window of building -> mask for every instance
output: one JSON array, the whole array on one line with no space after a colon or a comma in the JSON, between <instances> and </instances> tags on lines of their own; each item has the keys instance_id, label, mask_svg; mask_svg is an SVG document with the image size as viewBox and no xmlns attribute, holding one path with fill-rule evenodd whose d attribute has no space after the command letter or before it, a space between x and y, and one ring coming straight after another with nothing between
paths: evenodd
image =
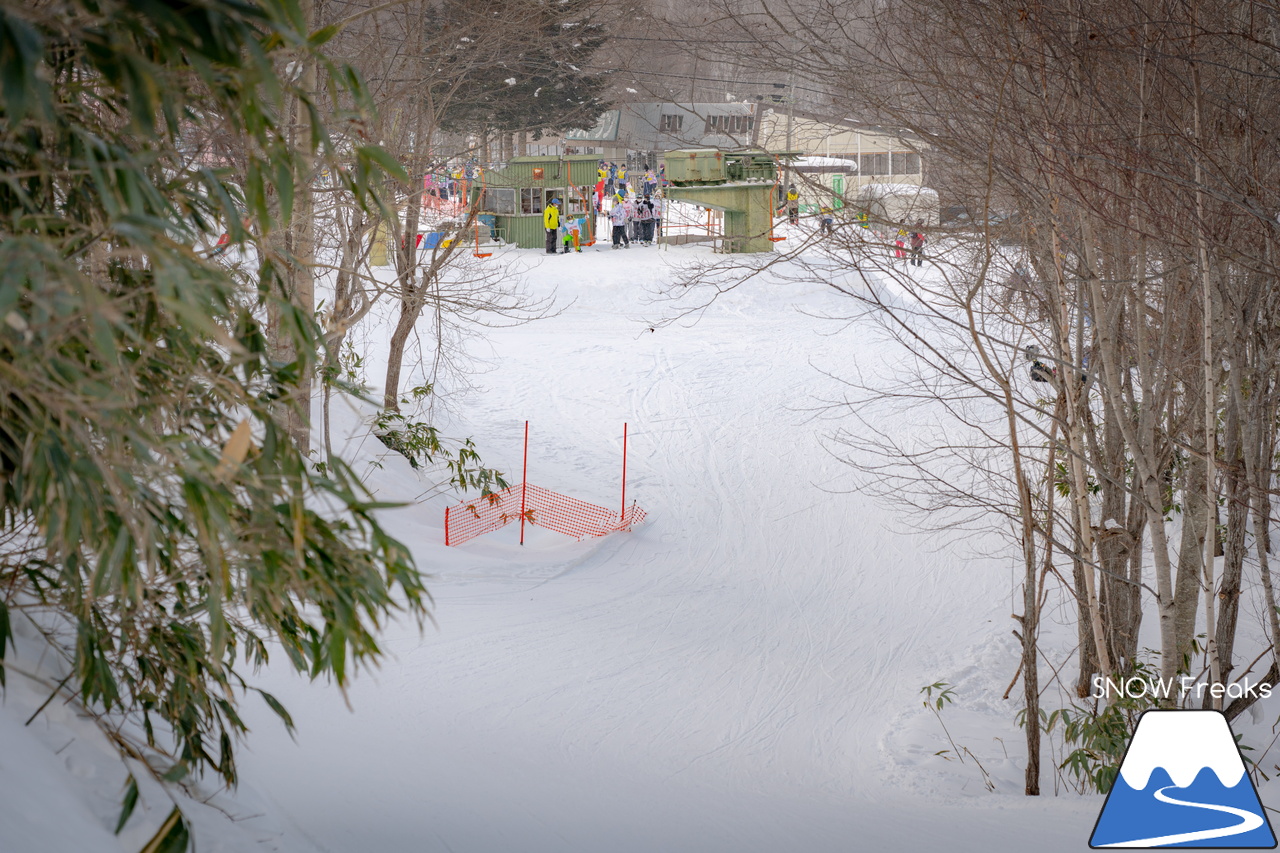
<instances>
[{"instance_id":1,"label":"window of building","mask_svg":"<svg viewBox=\"0 0 1280 853\"><path fill-rule=\"evenodd\" d=\"M860 175L890 175L890 152L885 152L862 153L860 164Z\"/></svg>"},{"instance_id":2,"label":"window of building","mask_svg":"<svg viewBox=\"0 0 1280 853\"><path fill-rule=\"evenodd\" d=\"M716 133L738 135L751 133L754 126L754 118L750 116L734 115L720 115L716 116L707 116L706 121L706 134Z\"/></svg>"},{"instance_id":3,"label":"window of building","mask_svg":"<svg viewBox=\"0 0 1280 853\"><path fill-rule=\"evenodd\" d=\"M484 192L484 199L481 205L482 209L500 215L511 215L515 214L516 190L512 188L487 188Z\"/></svg>"},{"instance_id":4,"label":"window of building","mask_svg":"<svg viewBox=\"0 0 1280 853\"><path fill-rule=\"evenodd\" d=\"M539 214L543 212L545 208L545 201L544 190L541 188L523 188L520 190L521 198L521 213L526 215L533 214Z\"/></svg>"},{"instance_id":5,"label":"window of building","mask_svg":"<svg viewBox=\"0 0 1280 853\"><path fill-rule=\"evenodd\" d=\"M897 175L912 175L919 174L921 170L920 154L913 152L899 152L892 152L892 174Z\"/></svg>"},{"instance_id":6,"label":"window of building","mask_svg":"<svg viewBox=\"0 0 1280 853\"><path fill-rule=\"evenodd\" d=\"M567 202L567 213L571 215L583 214L589 212L588 199L594 195L594 188L585 186L576 188L571 194Z\"/></svg>"},{"instance_id":7,"label":"window of building","mask_svg":"<svg viewBox=\"0 0 1280 853\"><path fill-rule=\"evenodd\" d=\"M684 116L679 114L661 114L660 128L663 132L670 133L677 133L682 130L683 120Z\"/></svg>"}]
</instances>

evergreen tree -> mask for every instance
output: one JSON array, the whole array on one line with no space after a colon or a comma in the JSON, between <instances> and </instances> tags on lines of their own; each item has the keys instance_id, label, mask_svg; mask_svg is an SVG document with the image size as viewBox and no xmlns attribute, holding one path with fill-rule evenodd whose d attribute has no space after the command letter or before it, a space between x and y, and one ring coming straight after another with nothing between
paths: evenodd
<instances>
[{"instance_id":1,"label":"evergreen tree","mask_svg":"<svg viewBox=\"0 0 1280 853\"><path fill-rule=\"evenodd\" d=\"M431 43L436 74L431 83L429 98L442 105L441 126L448 130L476 132L560 131L592 123L607 105L601 97L607 84L606 75L590 72L591 63L605 42L607 31L598 0L512 0L499 10L479 8L466 0L444 0L430 10L428 31L438 36Z\"/></svg>"}]
</instances>

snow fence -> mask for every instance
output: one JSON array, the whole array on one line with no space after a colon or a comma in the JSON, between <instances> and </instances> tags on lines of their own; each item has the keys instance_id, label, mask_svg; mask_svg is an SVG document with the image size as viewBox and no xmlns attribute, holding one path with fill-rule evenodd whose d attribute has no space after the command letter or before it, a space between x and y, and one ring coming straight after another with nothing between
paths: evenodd
<instances>
[{"instance_id":1,"label":"snow fence","mask_svg":"<svg viewBox=\"0 0 1280 853\"><path fill-rule=\"evenodd\" d=\"M445 509L445 546L457 545L520 520L523 512L525 522L550 529L579 540L630 529L646 517L646 512L633 503L621 513L532 484L522 483Z\"/></svg>"}]
</instances>

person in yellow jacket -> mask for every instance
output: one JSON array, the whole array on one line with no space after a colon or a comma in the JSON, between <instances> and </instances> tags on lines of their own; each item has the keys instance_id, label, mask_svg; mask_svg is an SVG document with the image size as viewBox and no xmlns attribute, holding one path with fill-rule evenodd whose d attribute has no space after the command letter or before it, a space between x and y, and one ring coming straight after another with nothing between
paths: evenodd
<instances>
[{"instance_id":1,"label":"person in yellow jacket","mask_svg":"<svg viewBox=\"0 0 1280 853\"><path fill-rule=\"evenodd\" d=\"M544 212L544 228L546 232L546 253L555 255L557 251L556 245L560 221L559 198L552 198Z\"/></svg>"},{"instance_id":2,"label":"person in yellow jacket","mask_svg":"<svg viewBox=\"0 0 1280 853\"><path fill-rule=\"evenodd\" d=\"M790 223L794 225L799 223L799 194L794 184L790 184L786 194L786 202L787 216Z\"/></svg>"}]
</instances>

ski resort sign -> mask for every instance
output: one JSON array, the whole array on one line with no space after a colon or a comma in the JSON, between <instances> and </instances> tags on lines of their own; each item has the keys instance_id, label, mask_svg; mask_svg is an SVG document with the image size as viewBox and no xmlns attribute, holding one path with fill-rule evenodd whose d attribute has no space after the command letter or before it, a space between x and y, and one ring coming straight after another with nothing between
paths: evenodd
<instances>
[{"instance_id":1,"label":"ski resort sign","mask_svg":"<svg viewBox=\"0 0 1280 853\"><path fill-rule=\"evenodd\" d=\"M1168 847L1270 849L1278 844L1224 715L1212 710L1154 710L1143 713L1121 765L1120 771L1099 815L1090 842L1090 848L1129 848L1146 849Z\"/></svg>"}]
</instances>

